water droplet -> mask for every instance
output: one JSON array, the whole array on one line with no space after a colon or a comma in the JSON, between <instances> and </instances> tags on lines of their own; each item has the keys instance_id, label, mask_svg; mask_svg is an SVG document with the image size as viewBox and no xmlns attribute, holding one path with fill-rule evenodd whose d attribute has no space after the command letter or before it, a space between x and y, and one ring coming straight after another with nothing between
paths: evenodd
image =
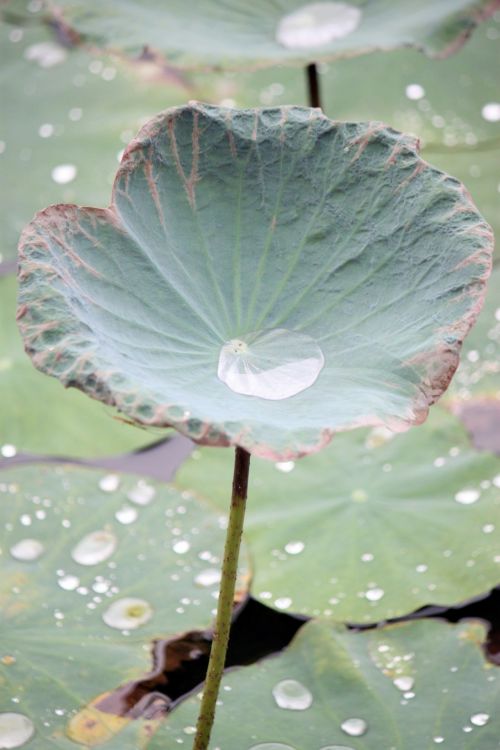
<instances>
[{"instance_id":1,"label":"water droplet","mask_svg":"<svg viewBox=\"0 0 500 750\"><path fill-rule=\"evenodd\" d=\"M188 552L190 548L190 545L188 541L184 540L180 540L176 542L175 542L172 547L173 551L178 554L184 554Z\"/></svg>"},{"instance_id":2,"label":"water droplet","mask_svg":"<svg viewBox=\"0 0 500 750\"><path fill-rule=\"evenodd\" d=\"M286 609L290 607L292 603L292 599L289 597L280 597L275 600L274 604L275 604L276 608L282 610Z\"/></svg>"},{"instance_id":3,"label":"water droplet","mask_svg":"<svg viewBox=\"0 0 500 750\"><path fill-rule=\"evenodd\" d=\"M409 84L405 90L406 97L411 100L418 100L422 99L425 95L425 91L423 87L419 84Z\"/></svg>"},{"instance_id":4,"label":"water droplet","mask_svg":"<svg viewBox=\"0 0 500 750\"><path fill-rule=\"evenodd\" d=\"M349 718L342 722L341 727L342 731L351 736L361 736L365 734L368 727L366 721L360 718Z\"/></svg>"},{"instance_id":5,"label":"water droplet","mask_svg":"<svg viewBox=\"0 0 500 750\"><path fill-rule=\"evenodd\" d=\"M149 621L153 614L153 610L150 604L144 600L136 598L123 598L113 602L103 614L102 618L107 626L121 630L130 630L135 629Z\"/></svg>"},{"instance_id":6,"label":"water droplet","mask_svg":"<svg viewBox=\"0 0 500 750\"><path fill-rule=\"evenodd\" d=\"M220 583L221 577L221 571L217 569L210 568L202 571L195 577L195 583L200 586L205 587L209 587Z\"/></svg>"},{"instance_id":7,"label":"water droplet","mask_svg":"<svg viewBox=\"0 0 500 750\"><path fill-rule=\"evenodd\" d=\"M117 490L120 484L120 479L119 475L113 474L109 474L102 477L99 481L99 487L102 491L107 492L113 492Z\"/></svg>"},{"instance_id":8,"label":"water droplet","mask_svg":"<svg viewBox=\"0 0 500 750\"><path fill-rule=\"evenodd\" d=\"M473 489L465 489L460 491L455 494L455 501L461 504L467 505L475 503L479 499L480 495L480 491Z\"/></svg>"},{"instance_id":9,"label":"water droplet","mask_svg":"<svg viewBox=\"0 0 500 750\"><path fill-rule=\"evenodd\" d=\"M88 566L95 565L106 560L114 553L117 543L117 539L110 531L100 530L91 533L84 537L74 548L71 553L73 560L79 564Z\"/></svg>"},{"instance_id":10,"label":"water droplet","mask_svg":"<svg viewBox=\"0 0 500 750\"><path fill-rule=\"evenodd\" d=\"M77 169L75 165L69 164L62 164L58 165L52 169L51 174L53 181L59 184L67 184L74 180L77 173Z\"/></svg>"},{"instance_id":11,"label":"water droplet","mask_svg":"<svg viewBox=\"0 0 500 750\"><path fill-rule=\"evenodd\" d=\"M15 446L11 444L5 444L1 446L0 451L1 455L5 458L11 458L17 455L17 450Z\"/></svg>"},{"instance_id":12,"label":"water droplet","mask_svg":"<svg viewBox=\"0 0 500 750\"><path fill-rule=\"evenodd\" d=\"M61 588L65 590L72 591L78 588L80 582L79 578L73 575L68 574L58 579L58 584Z\"/></svg>"},{"instance_id":13,"label":"water droplet","mask_svg":"<svg viewBox=\"0 0 500 750\"><path fill-rule=\"evenodd\" d=\"M286 544L284 548L287 553L291 555L296 555L301 553L305 549L305 544L301 541L291 541Z\"/></svg>"},{"instance_id":14,"label":"water droplet","mask_svg":"<svg viewBox=\"0 0 500 750\"><path fill-rule=\"evenodd\" d=\"M312 385L316 380L324 364L324 357L317 343L308 335L284 329L275 329L249 333L239 339L233 339L222 346L220 353L217 375L235 393L263 398L269 400L280 400L294 396Z\"/></svg>"},{"instance_id":15,"label":"water droplet","mask_svg":"<svg viewBox=\"0 0 500 750\"><path fill-rule=\"evenodd\" d=\"M155 488L149 484L144 480L139 480L134 488L127 493L127 498L131 501L138 505L144 506L149 504L155 496L156 492Z\"/></svg>"},{"instance_id":16,"label":"water droplet","mask_svg":"<svg viewBox=\"0 0 500 750\"><path fill-rule=\"evenodd\" d=\"M44 553L44 545L39 541L34 539L28 538L19 541L9 549L11 556L17 560L27 562L36 560Z\"/></svg>"},{"instance_id":17,"label":"water droplet","mask_svg":"<svg viewBox=\"0 0 500 750\"><path fill-rule=\"evenodd\" d=\"M373 561L374 557L375 556L371 553L363 553L361 556L361 560L364 562L369 562Z\"/></svg>"},{"instance_id":18,"label":"water droplet","mask_svg":"<svg viewBox=\"0 0 500 750\"><path fill-rule=\"evenodd\" d=\"M470 722L474 725L479 727L487 724L490 718L489 714L485 713L478 713L470 716Z\"/></svg>"},{"instance_id":19,"label":"water droplet","mask_svg":"<svg viewBox=\"0 0 500 750\"><path fill-rule=\"evenodd\" d=\"M284 473L288 473L292 471L293 470L295 466L295 462L293 461L282 461L284 462L279 462L275 463L275 468L280 471Z\"/></svg>"},{"instance_id":20,"label":"water droplet","mask_svg":"<svg viewBox=\"0 0 500 750\"><path fill-rule=\"evenodd\" d=\"M67 52L63 47L51 42L42 42L31 45L25 50L24 55L25 59L36 63L43 68L49 68L61 63L67 58Z\"/></svg>"},{"instance_id":21,"label":"water droplet","mask_svg":"<svg viewBox=\"0 0 500 750\"><path fill-rule=\"evenodd\" d=\"M115 514L115 518L121 523L125 525L131 524L137 520L138 515L138 511L134 508L130 506L125 506L118 510Z\"/></svg>"},{"instance_id":22,"label":"water droplet","mask_svg":"<svg viewBox=\"0 0 500 750\"><path fill-rule=\"evenodd\" d=\"M47 138L51 137L54 133L54 127L52 124L48 123L43 123L39 128L38 133L41 138Z\"/></svg>"},{"instance_id":23,"label":"water droplet","mask_svg":"<svg viewBox=\"0 0 500 750\"><path fill-rule=\"evenodd\" d=\"M433 737L433 742L437 744L440 744L444 742L444 737L440 736L437 736Z\"/></svg>"},{"instance_id":24,"label":"water droplet","mask_svg":"<svg viewBox=\"0 0 500 750\"><path fill-rule=\"evenodd\" d=\"M292 679L288 679L280 682L273 688L272 693L277 705L281 708L292 710L303 710L307 709L312 705L313 697L311 693L304 685L297 681Z\"/></svg>"},{"instance_id":25,"label":"water droplet","mask_svg":"<svg viewBox=\"0 0 500 750\"><path fill-rule=\"evenodd\" d=\"M483 525L482 529L483 533L490 534L488 533L492 533L495 529L495 525L490 523L488 524Z\"/></svg>"},{"instance_id":26,"label":"water droplet","mask_svg":"<svg viewBox=\"0 0 500 750\"><path fill-rule=\"evenodd\" d=\"M83 110L79 107L75 107L70 110L68 116L71 121L76 122L80 120L83 114Z\"/></svg>"},{"instance_id":27,"label":"water droplet","mask_svg":"<svg viewBox=\"0 0 500 750\"><path fill-rule=\"evenodd\" d=\"M23 714L10 712L0 713L0 748L8 749L22 747L33 735L35 730L33 722Z\"/></svg>"},{"instance_id":28,"label":"water droplet","mask_svg":"<svg viewBox=\"0 0 500 750\"><path fill-rule=\"evenodd\" d=\"M383 597L385 592L380 588L376 587L371 589L370 589L365 592L365 598L373 602L379 601Z\"/></svg>"},{"instance_id":29,"label":"water droplet","mask_svg":"<svg viewBox=\"0 0 500 750\"><path fill-rule=\"evenodd\" d=\"M484 119L490 122L496 122L500 121L500 103L495 102L491 102L483 106L481 113Z\"/></svg>"},{"instance_id":30,"label":"water droplet","mask_svg":"<svg viewBox=\"0 0 500 750\"><path fill-rule=\"evenodd\" d=\"M184 727L183 733L187 735L194 735L196 732L196 727L191 725Z\"/></svg>"},{"instance_id":31,"label":"water droplet","mask_svg":"<svg viewBox=\"0 0 500 750\"><path fill-rule=\"evenodd\" d=\"M401 676L394 679L393 683L397 688L403 692L409 691L413 688L414 684L414 678L410 676Z\"/></svg>"},{"instance_id":32,"label":"water droplet","mask_svg":"<svg viewBox=\"0 0 500 750\"><path fill-rule=\"evenodd\" d=\"M248 750L296 750L291 745L285 744L277 742L273 742L267 743L260 743L256 745L252 745L252 747Z\"/></svg>"},{"instance_id":33,"label":"water droplet","mask_svg":"<svg viewBox=\"0 0 500 750\"><path fill-rule=\"evenodd\" d=\"M318 2L307 4L284 16L279 23L276 34L276 41L285 47L292 49L298 49L322 46L351 34L358 26L361 20L362 14L360 9L348 3L336 2Z\"/></svg>"}]
</instances>

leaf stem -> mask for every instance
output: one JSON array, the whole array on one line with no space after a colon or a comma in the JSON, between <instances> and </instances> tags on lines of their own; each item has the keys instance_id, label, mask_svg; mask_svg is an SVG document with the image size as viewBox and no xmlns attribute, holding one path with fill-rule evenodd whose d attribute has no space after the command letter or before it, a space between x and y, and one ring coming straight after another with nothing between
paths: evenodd
<instances>
[{"instance_id":1,"label":"leaf stem","mask_svg":"<svg viewBox=\"0 0 500 750\"><path fill-rule=\"evenodd\" d=\"M216 620L200 711L198 718L193 750L207 750L215 715L216 703L225 663L231 623L240 546L245 513L250 461L250 455L244 448L236 447L230 512L226 537Z\"/></svg>"},{"instance_id":2,"label":"leaf stem","mask_svg":"<svg viewBox=\"0 0 500 750\"><path fill-rule=\"evenodd\" d=\"M317 65L314 63L310 63L306 68L307 82L308 86L309 104L311 107L322 108L321 100L320 85L318 76Z\"/></svg>"}]
</instances>

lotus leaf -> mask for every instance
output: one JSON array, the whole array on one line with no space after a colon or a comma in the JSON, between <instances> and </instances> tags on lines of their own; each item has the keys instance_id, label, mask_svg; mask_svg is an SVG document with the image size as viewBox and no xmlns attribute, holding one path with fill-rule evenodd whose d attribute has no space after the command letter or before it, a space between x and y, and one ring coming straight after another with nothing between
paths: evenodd
<instances>
[{"instance_id":1,"label":"lotus leaf","mask_svg":"<svg viewBox=\"0 0 500 750\"><path fill-rule=\"evenodd\" d=\"M296 107L238 111L195 103L163 112L145 126L126 151L114 184L112 205L108 210L58 204L40 212L24 231L21 242L19 322L28 351L39 368L109 404L142 425L173 426L197 442L215 445L237 444L258 455L277 460L307 454L324 446L335 432L365 425L387 425L396 430L425 421L429 407L447 386L457 366L461 343L480 310L491 260L491 233L460 183L419 159L416 141L378 123L332 123L318 110Z\"/></svg>"}]
</instances>

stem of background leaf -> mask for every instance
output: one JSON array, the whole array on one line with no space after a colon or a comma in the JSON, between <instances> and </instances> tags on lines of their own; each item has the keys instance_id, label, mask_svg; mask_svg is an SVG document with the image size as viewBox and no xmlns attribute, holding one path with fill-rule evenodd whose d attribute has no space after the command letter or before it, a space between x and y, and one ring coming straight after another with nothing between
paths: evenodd
<instances>
[{"instance_id":1,"label":"stem of background leaf","mask_svg":"<svg viewBox=\"0 0 500 750\"><path fill-rule=\"evenodd\" d=\"M315 63L311 63L306 68L307 83L309 99L309 106L317 108L317 107L322 108L321 100L320 85L318 75L317 67Z\"/></svg>"},{"instance_id":2,"label":"stem of background leaf","mask_svg":"<svg viewBox=\"0 0 500 750\"><path fill-rule=\"evenodd\" d=\"M193 750L207 750L214 721L216 704L221 680L224 669L232 616L240 546L245 513L250 461L250 454L241 447L236 447L233 480L231 504L225 543L222 573L215 626L208 667L203 690L203 694L193 747Z\"/></svg>"}]
</instances>

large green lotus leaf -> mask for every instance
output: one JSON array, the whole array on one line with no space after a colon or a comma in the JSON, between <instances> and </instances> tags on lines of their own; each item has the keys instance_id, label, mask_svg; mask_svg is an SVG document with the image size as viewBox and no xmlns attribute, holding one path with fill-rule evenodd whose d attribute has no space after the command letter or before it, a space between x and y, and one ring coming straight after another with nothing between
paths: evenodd
<instances>
[{"instance_id":1,"label":"large green lotus leaf","mask_svg":"<svg viewBox=\"0 0 500 750\"><path fill-rule=\"evenodd\" d=\"M423 156L443 170L461 179L466 185L479 209L496 232L500 232L500 193L498 189L498 164L500 160L500 147L498 136L500 111L498 89L500 14L496 13L491 20L480 27L458 54L438 62L431 60L414 50L372 53L369 58L351 58L319 66L323 107L326 114L338 119L352 121L378 119L401 131L413 133L421 139ZM307 98L304 77L293 69L282 67L250 73L197 74L195 81L203 97L241 107L261 105L306 104Z\"/></svg>"},{"instance_id":2,"label":"large green lotus leaf","mask_svg":"<svg viewBox=\"0 0 500 750\"><path fill-rule=\"evenodd\" d=\"M36 733L28 748L75 748L63 734L68 719L99 695L151 671L151 647L153 638L170 636L188 629L208 627L212 618L217 584L212 575L210 586L197 584L200 574L219 568L225 535L223 517L189 493L180 493L170 486L123 475L105 475L102 471L38 466L4 470L0 478L0 512L2 576L0 587L0 710L24 713L34 724ZM128 722L110 719L110 734ZM137 748L137 727L129 744L122 743L120 747ZM0 747L15 747L4 743L0 713ZM129 599L143 600L135 605Z\"/></svg>"},{"instance_id":3,"label":"large green lotus leaf","mask_svg":"<svg viewBox=\"0 0 500 750\"><path fill-rule=\"evenodd\" d=\"M497 669L484 661L480 646L485 630L477 622L453 626L437 621L418 622L361 633L348 632L314 620L301 629L288 649L278 656L228 674L224 677L221 703L217 711L210 748L254 750L421 750L441 745L458 750L492 750L498 747L500 724L497 705L500 698L500 677ZM199 701L193 697L177 709L148 746L148 750L162 750L187 741L186 734L195 722Z\"/></svg>"},{"instance_id":4,"label":"large green lotus leaf","mask_svg":"<svg viewBox=\"0 0 500 750\"><path fill-rule=\"evenodd\" d=\"M305 2L301 0L261 0L250 4L241 0L229 0L222 4L213 0L193 0L189 4L176 0L149 0L138 3L124 3L119 0L109 0L105 3L94 0L57 0L57 16L86 40L109 49L137 53L146 45L162 52L176 65L188 67L239 67L285 63L300 63L358 55L378 49L386 50L413 45L433 56L445 56L459 48L468 37L477 23L498 8L498 2L489 0L422 0L417 6L410 0L376 0L370 3L359 0L351 2ZM7 4L7 12L23 11L26 2L18 0ZM51 3L44 4L50 10Z\"/></svg>"},{"instance_id":5,"label":"large green lotus leaf","mask_svg":"<svg viewBox=\"0 0 500 750\"><path fill-rule=\"evenodd\" d=\"M88 205L107 201L119 153L143 121L163 107L184 101L187 93L171 80L147 81L136 77L133 66L125 67L119 61L61 47L46 29L0 24L0 100L10 104L3 107L0 132L0 168L2 179L0 260L15 258L20 231L40 206L63 201L76 201Z\"/></svg>"},{"instance_id":6,"label":"large green lotus leaf","mask_svg":"<svg viewBox=\"0 0 500 750\"><path fill-rule=\"evenodd\" d=\"M445 389L457 365L460 345L479 309L490 264L491 235L460 183L419 160L414 140L379 124L332 123L318 110L295 107L238 111L195 104L162 113L145 126L126 151L116 178L111 209L80 208L72 205L53 206L39 213L22 234L19 322L35 366L118 408L137 422L161 426L171 424L197 442L220 445L235 443L266 458L289 458L319 449L337 431L363 425L388 424L398 429L425 420L429 407Z\"/></svg>"},{"instance_id":7,"label":"large green lotus leaf","mask_svg":"<svg viewBox=\"0 0 500 750\"><path fill-rule=\"evenodd\" d=\"M113 411L91 401L79 392L64 390L61 385L37 372L24 352L21 339L15 321L17 284L14 276L0 278L0 391L2 398L0 413L0 446L13 446L19 451L41 454L55 454L74 457L93 457L133 450L152 442L158 435L118 421Z\"/></svg>"},{"instance_id":8,"label":"large green lotus leaf","mask_svg":"<svg viewBox=\"0 0 500 750\"><path fill-rule=\"evenodd\" d=\"M246 531L255 563L252 587L254 596L276 607L309 614L329 614L337 620L356 622L377 621L407 613L429 603L452 604L484 592L498 583L500 572L500 489L500 459L472 449L460 421L437 406L425 425L393 438L386 430L361 430L337 436L328 448L295 464L289 461L272 465L261 460L253 465L250 481ZM177 485L202 491L224 508L224 477L230 470L230 461L225 451L207 448L196 451L178 472Z\"/></svg>"}]
</instances>

